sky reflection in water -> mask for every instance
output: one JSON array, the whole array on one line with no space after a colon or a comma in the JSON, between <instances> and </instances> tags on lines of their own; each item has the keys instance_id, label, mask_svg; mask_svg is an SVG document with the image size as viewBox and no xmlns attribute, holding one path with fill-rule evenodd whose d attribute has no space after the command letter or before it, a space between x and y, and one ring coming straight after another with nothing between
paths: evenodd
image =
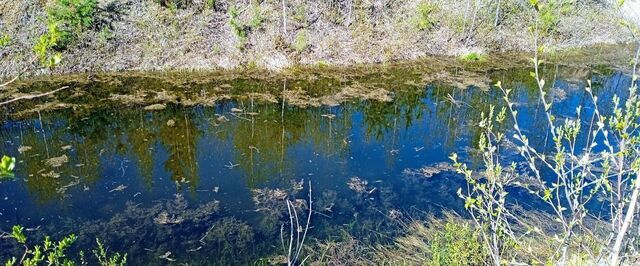
<instances>
[{"instance_id":1,"label":"sky reflection in water","mask_svg":"<svg viewBox=\"0 0 640 266\"><path fill-rule=\"evenodd\" d=\"M80 243L89 245L99 236L114 251L128 252L132 262L164 263L158 256L170 251L177 262L198 261L216 261L221 264L249 262L279 251L280 227L288 218L278 206L255 202L256 189L279 188L306 203L308 182L312 183L314 208L311 236L323 239L340 239L345 231L359 239L372 242L387 242L399 229L399 220L422 217L447 211L464 212L455 192L465 183L461 178L447 170L430 177L407 175L410 170L445 162L452 152L460 153L472 165L478 163L473 155L473 145L479 134L476 124L491 104L502 105L501 94L495 89L483 90L475 87L459 88L437 81L394 93L394 102L354 101L333 107L302 108L289 106L282 112L281 105L260 103L249 98L220 102L213 107L184 107L172 105L161 111L146 111L141 108L103 107L82 113L66 110L43 112L29 119L7 120L1 124L0 150L18 158L17 179L0 181L0 229L7 231L14 223L40 229L31 233L35 240L45 234L57 236L74 232L80 236ZM561 118L575 116L575 107L583 104L588 115L590 99L583 89L587 78L593 79L595 93L602 99L610 99L614 94L623 95L630 81L628 76L612 71L603 74L560 67L547 72L555 77L549 96L554 98L554 112ZM487 83L502 80L503 85L515 88L513 94L520 110L520 121L534 145L541 146L545 143L545 127L537 101L537 93L526 68L486 73ZM9 240L0 242L0 260L20 252ZM364 194L353 191L347 184L354 177L367 182ZM303 180L304 189L295 191L296 184ZM612 107L602 100L601 107L608 109ZM535 208L535 204L524 201L523 205ZM525 193L513 193L518 197L526 198Z\"/></svg>"}]
</instances>

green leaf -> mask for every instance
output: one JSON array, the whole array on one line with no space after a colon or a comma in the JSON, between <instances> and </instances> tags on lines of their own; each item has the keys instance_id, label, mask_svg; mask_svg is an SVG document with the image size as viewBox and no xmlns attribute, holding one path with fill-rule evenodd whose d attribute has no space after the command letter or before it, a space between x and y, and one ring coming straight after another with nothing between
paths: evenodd
<instances>
[{"instance_id":1,"label":"green leaf","mask_svg":"<svg viewBox=\"0 0 640 266\"><path fill-rule=\"evenodd\" d=\"M9 157L5 155L2 158L0 161L0 174L5 175L10 175L12 174L15 167L15 165L16 159L13 157Z\"/></svg>"},{"instance_id":2,"label":"green leaf","mask_svg":"<svg viewBox=\"0 0 640 266\"><path fill-rule=\"evenodd\" d=\"M23 232L24 228L23 227L19 225L15 225L12 229L12 233L11 236L16 239L17 242L23 244L26 242L26 237Z\"/></svg>"}]
</instances>

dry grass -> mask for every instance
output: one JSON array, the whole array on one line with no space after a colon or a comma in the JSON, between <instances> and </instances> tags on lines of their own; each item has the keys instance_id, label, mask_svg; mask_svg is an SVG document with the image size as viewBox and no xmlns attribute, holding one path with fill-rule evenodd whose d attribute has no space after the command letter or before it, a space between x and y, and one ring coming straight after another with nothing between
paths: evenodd
<instances>
[{"instance_id":1,"label":"dry grass","mask_svg":"<svg viewBox=\"0 0 640 266\"><path fill-rule=\"evenodd\" d=\"M416 24L419 0L383 1L331 1L311 2L299 0L287 0L288 10L286 34L282 24L281 2L264 1L252 6L248 0L230 0L216 1L216 9L206 9L200 4L172 11L151 1L102 0L99 7L107 9L114 18L107 33L97 29L87 32L64 52L62 64L53 73L70 73L90 71L153 70L198 70L229 69L250 66L267 69L279 70L296 65L315 65L319 63L333 65L350 65L366 63L382 63L419 58L429 54L458 55L471 51L488 52L532 49L527 24L531 22L532 11L522 8L524 0L503 0L514 8L504 14L498 28L487 22L493 20L493 8L488 6L478 12L476 26L470 34L463 26L471 23L469 14L464 24L465 9L460 7L460 1L446 0L429 1L435 7L428 19L434 23L432 27L420 29ZM5 1L0 4L0 31L9 35L13 40L8 47L0 48L0 76L11 76L28 64L35 38L45 30L45 25L36 18L45 14L45 5L39 0ZM547 46L562 48L577 47L598 43L615 43L626 40L627 35L617 22L617 15L611 7L594 4L583 4L561 18L556 35L545 40ZM241 11L239 18L243 23L250 23L254 12L260 12L264 22L247 30L246 44L238 50L239 40L229 25L228 9L236 5ZM295 49L298 36L302 31L306 37L304 49ZM36 71L31 74L42 74L50 71Z\"/></svg>"}]
</instances>

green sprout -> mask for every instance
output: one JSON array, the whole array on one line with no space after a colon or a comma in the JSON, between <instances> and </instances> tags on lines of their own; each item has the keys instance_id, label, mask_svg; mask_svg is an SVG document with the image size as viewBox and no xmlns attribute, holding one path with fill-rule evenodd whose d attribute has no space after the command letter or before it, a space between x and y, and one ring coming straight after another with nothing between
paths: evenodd
<instances>
[{"instance_id":1,"label":"green sprout","mask_svg":"<svg viewBox=\"0 0 640 266\"><path fill-rule=\"evenodd\" d=\"M13 172L15 165L16 159L13 157L11 157L4 155L0 161L0 178L5 177L13 177L14 173Z\"/></svg>"}]
</instances>

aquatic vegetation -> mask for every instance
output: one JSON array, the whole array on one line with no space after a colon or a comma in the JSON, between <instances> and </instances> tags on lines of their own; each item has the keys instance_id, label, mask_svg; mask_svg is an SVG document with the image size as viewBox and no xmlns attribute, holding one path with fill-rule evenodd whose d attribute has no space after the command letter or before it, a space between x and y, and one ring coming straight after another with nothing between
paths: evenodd
<instances>
[{"instance_id":1,"label":"aquatic vegetation","mask_svg":"<svg viewBox=\"0 0 640 266\"><path fill-rule=\"evenodd\" d=\"M173 200L164 200L150 207L144 207L131 202L127 203L124 211L115 215L108 220L81 221L67 220L67 227L78 232L78 240L82 243L89 243L93 239L98 238L111 245L117 244L122 247L127 247L126 254L141 254L148 253L144 249L152 250L153 254L157 254L156 259L168 252L179 255L170 255L174 259L185 259L181 256L187 255L181 250L172 250L173 247L181 247L185 249L202 252L215 248L207 245L207 239L215 240L214 235L217 231L216 226L222 226L223 222L218 222L219 201L214 201L203 204L194 208L190 208L185 198L178 193ZM146 258L132 257L127 260L132 263L137 263ZM226 248L230 248L234 245L224 241ZM240 239L246 239L242 233ZM136 243L148 243L142 246ZM155 239L151 244L148 239ZM234 251L246 250L238 248Z\"/></svg>"},{"instance_id":2,"label":"aquatic vegetation","mask_svg":"<svg viewBox=\"0 0 640 266\"><path fill-rule=\"evenodd\" d=\"M442 172L449 171L453 172L456 169L450 164L445 162L441 162L430 166L425 166L421 168L417 169L407 169L403 170L403 174L407 176L429 178Z\"/></svg>"},{"instance_id":3,"label":"aquatic vegetation","mask_svg":"<svg viewBox=\"0 0 640 266\"><path fill-rule=\"evenodd\" d=\"M486 250L476 252L477 244L483 245L481 228L471 225L472 219L439 228L424 218L430 214L439 215L448 210L461 211L465 203L455 195L456 188L467 185L463 176L454 174L452 164L443 162L449 152L456 151L463 162L471 166L482 166L482 151L476 144L486 132L476 124L483 122L491 104L500 106L502 94L489 84L503 77L512 78L502 85L514 87L515 106L534 113L537 88L526 82L530 69L471 71L460 62L454 62L449 72L394 67L350 72L273 75L221 76L214 79L188 75L141 73L134 75L98 75L68 80L77 88L56 98L55 104L74 104L63 109L31 109L35 103L14 106L34 111L19 114L7 112L0 137L7 150L20 152L19 182L6 182L8 199L0 204L3 221L17 215L34 222L28 226L43 225L34 234L54 233L57 237L74 231L81 247L94 245L97 236L115 250L127 252L128 263L195 264L216 260L223 264L247 264L262 258L260 262L320 264L356 260L368 265L385 260L375 254L379 246L393 248L400 239L411 237L412 220L423 220L422 227L443 230L423 241L419 256L402 255L421 264L487 260ZM553 89L567 92L547 91L561 110L558 117L570 117L575 103L581 100L579 78L592 77L602 84L592 89L601 98L617 91L616 84L627 84L626 76L617 70L610 76L560 65L560 72L549 66L545 77L559 76ZM497 146L504 161L518 156L518 140L506 140ZM516 247L533 246L536 254L548 255L551 248L534 246L536 238L554 244L552 237L521 238ZM27 81L19 86L20 92L41 91L57 83L53 81ZM502 169L524 184L527 162L517 162L515 168ZM303 178L314 182L314 201L303 199ZM524 116L526 132L539 132L540 122ZM514 249L520 261L535 263L537 258L528 252ZM515 201L537 204L518 190L509 192ZM541 187L530 171L526 183L532 191ZM580 235L580 243L572 243L569 250L578 250L580 244L598 243ZM493 128L498 131L514 127L509 118ZM543 228L548 236L562 231L562 227ZM2 245L0 255L19 253ZM304 237L308 212L312 213L308 234ZM553 220L544 218L537 224L554 224ZM482 167L474 177L488 175ZM45 219L31 210L42 210ZM541 143L534 135L529 142Z\"/></svg>"},{"instance_id":4,"label":"aquatic vegetation","mask_svg":"<svg viewBox=\"0 0 640 266\"><path fill-rule=\"evenodd\" d=\"M359 177L352 177L347 184L349 188L359 194L369 193L370 189L368 187L368 181L360 179Z\"/></svg>"},{"instance_id":5,"label":"aquatic vegetation","mask_svg":"<svg viewBox=\"0 0 640 266\"><path fill-rule=\"evenodd\" d=\"M350 236L346 236L346 240L336 241L317 241L309 246L307 249L310 254L308 261L310 265L368 265L377 264L373 261L376 259L371 256L374 251L371 246L361 242Z\"/></svg>"},{"instance_id":6,"label":"aquatic vegetation","mask_svg":"<svg viewBox=\"0 0 640 266\"><path fill-rule=\"evenodd\" d=\"M225 217L212 224L208 231L200 238L199 242L211 250L216 250L220 256L217 258L219 262L223 262L237 254L241 254L252 248L258 237L253 227L244 222L232 217ZM233 263L233 260L230 260L226 263ZM242 261L242 259L237 259L234 261Z\"/></svg>"},{"instance_id":7,"label":"aquatic vegetation","mask_svg":"<svg viewBox=\"0 0 640 266\"><path fill-rule=\"evenodd\" d=\"M58 157L53 157L49 158L44 161L45 164L51 167L57 168L69 162L69 160L68 156L63 154L64 155L62 155Z\"/></svg>"},{"instance_id":8,"label":"aquatic vegetation","mask_svg":"<svg viewBox=\"0 0 640 266\"><path fill-rule=\"evenodd\" d=\"M289 196L287 192L281 189L271 189L266 188L262 189L253 189L253 200L255 204L258 208L255 210L269 212L275 214L280 215L285 212L285 201Z\"/></svg>"},{"instance_id":9,"label":"aquatic vegetation","mask_svg":"<svg viewBox=\"0 0 640 266\"><path fill-rule=\"evenodd\" d=\"M10 157L5 155L4 154L0 160L0 178L5 177L10 177L14 175L13 171L14 171L16 160L14 157Z\"/></svg>"}]
</instances>

